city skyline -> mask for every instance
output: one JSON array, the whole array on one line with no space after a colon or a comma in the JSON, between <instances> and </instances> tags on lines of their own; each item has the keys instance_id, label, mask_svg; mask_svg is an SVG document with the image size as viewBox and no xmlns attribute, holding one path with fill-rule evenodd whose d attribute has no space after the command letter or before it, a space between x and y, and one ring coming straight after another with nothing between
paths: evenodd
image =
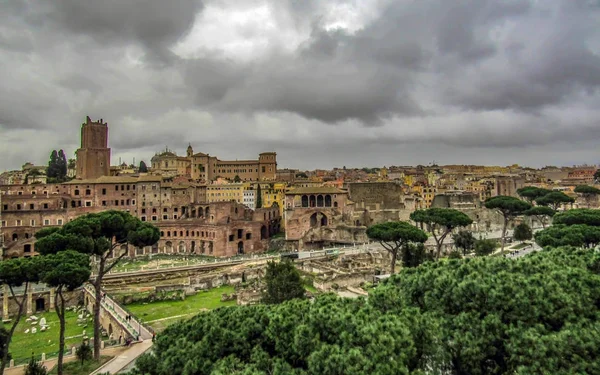
<instances>
[{"instance_id":1,"label":"city skyline","mask_svg":"<svg viewBox=\"0 0 600 375\"><path fill-rule=\"evenodd\" d=\"M69 157L78 146L79 127L86 115L109 122L112 160L147 161L166 145L181 155L190 142L196 150L229 159L243 159L264 151L277 151L279 167L301 169L380 166L393 164L426 165L434 160L440 164L523 165L527 166L597 164L598 125L600 121L600 31L597 26L600 7L584 1L464 1L459 4L436 0L422 2L381 0L370 2L344 1L249 1L242 4L227 0L148 2L142 13L133 1L105 2L48 1L3 2L0 6L0 128L1 170L19 169L26 161L45 165L52 149L64 149Z\"/></svg>"}]
</instances>

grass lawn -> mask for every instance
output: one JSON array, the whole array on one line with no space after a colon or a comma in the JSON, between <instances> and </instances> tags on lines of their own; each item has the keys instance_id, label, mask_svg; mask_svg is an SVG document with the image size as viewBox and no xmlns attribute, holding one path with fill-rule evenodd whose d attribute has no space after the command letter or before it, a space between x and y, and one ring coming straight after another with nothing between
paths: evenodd
<instances>
[{"instance_id":1,"label":"grass lawn","mask_svg":"<svg viewBox=\"0 0 600 375\"><path fill-rule=\"evenodd\" d=\"M149 303L136 303L127 305L127 308L136 316L149 324L154 328L161 331L165 326L187 318L198 313L203 309L211 310L219 307L236 305L236 301L220 302L222 293L230 294L234 292L233 286L223 286L221 287L212 289L205 291L200 291L195 295L187 297L183 300L173 301L161 301ZM156 321L163 318L165 320Z\"/></svg>"},{"instance_id":2,"label":"grass lawn","mask_svg":"<svg viewBox=\"0 0 600 375\"><path fill-rule=\"evenodd\" d=\"M16 329L10 344L10 352L16 363L28 362L31 357L32 351L38 359L42 353L46 353L48 358L52 353L52 357L56 356L58 351L59 321L55 312L45 312L47 313L35 314L39 321L42 317L46 317L46 323L51 327L46 331L42 333L39 329L39 325L33 325L25 321L27 317L22 317ZM93 325L90 321L85 329L77 325L77 313L70 311L66 311L66 320L65 337L81 335L84 329L89 336L93 333ZM81 343L82 339L81 337L70 338L65 340L65 345L67 349L72 345ZM24 334L25 330L35 327L39 330L34 334L30 333ZM4 327L9 330L12 323L4 323Z\"/></svg>"},{"instance_id":3,"label":"grass lawn","mask_svg":"<svg viewBox=\"0 0 600 375\"><path fill-rule=\"evenodd\" d=\"M108 356L101 356L100 362L92 361L94 360L87 361L82 365L80 361L75 361L67 363L63 365L63 373L70 375L87 375L89 374L114 357ZM57 370L56 365L53 370L48 373L49 375L53 375L57 374Z\"/></svg>"}]
</instances>

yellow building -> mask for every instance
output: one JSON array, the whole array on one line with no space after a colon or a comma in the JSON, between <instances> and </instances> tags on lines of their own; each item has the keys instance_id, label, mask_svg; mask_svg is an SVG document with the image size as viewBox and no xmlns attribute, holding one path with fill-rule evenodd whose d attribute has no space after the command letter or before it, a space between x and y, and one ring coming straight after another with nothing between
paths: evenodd
<instances>
[{"instance_id":1,"label":"yellow building","mask_svg":"<svg viewBox=\"0 0 600 375\"><path fill-rule=\"evenodd\" d=\"M229 183L227 184L213 184L206 186L207 203L229 201L233 200L239 203L244 203L244 183Z\"/></svg>"}]
</instances>

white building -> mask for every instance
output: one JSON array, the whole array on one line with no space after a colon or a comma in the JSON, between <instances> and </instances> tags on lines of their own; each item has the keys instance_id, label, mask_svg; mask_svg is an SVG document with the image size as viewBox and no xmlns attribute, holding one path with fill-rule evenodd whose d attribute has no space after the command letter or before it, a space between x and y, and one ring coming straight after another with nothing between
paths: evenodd
<instances>
[{"instance_id":1,"label":"white building","mask_svg":"<svg viewBox=\"0 0 600 375\"><path fill-rule=\"evenodd\" d=\"M245 189L243 193L243 204L254 211L256 208L256 191L251 189Z\"/></svg>"}]
</instances>

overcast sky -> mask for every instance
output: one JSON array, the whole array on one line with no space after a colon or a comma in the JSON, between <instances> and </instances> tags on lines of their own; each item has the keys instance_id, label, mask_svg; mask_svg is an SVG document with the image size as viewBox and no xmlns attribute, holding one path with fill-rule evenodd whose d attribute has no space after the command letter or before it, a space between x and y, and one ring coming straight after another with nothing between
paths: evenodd
<instances>
[{"instance_id":1,"label":"overcast sky","mask_svg":"<svg viewBox=\"0 0 600 375\"><path fill-rule=\"evenodd\" d=\"M52 149L63 148L70 157L79 145L79 129L86 115L108 122L113 163L148 160L166 145L181 155L190 142L196 152L207 152L224 160L255 158L260 151L277 151L279 166L303 169L417 164L452 163L543 166L600 163L600 1L594 0L347 0L0 0L0 171L19 168L26 161L45 165Z\"/></svg>"}]
</instances>

